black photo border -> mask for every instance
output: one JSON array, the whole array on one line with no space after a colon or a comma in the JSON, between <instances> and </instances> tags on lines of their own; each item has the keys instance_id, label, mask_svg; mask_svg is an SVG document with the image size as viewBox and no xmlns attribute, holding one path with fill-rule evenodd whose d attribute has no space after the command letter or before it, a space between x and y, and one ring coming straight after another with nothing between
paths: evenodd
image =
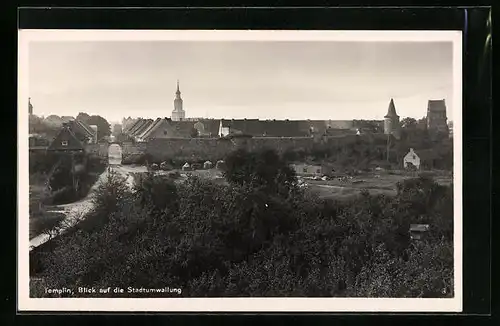
<instances>
[{"instance_id":1,"label":"black photo border","mask_svg":"<svg viewBox=\"0 0 500 326\"><path fill-rule=\"evenodd\" d=\"M7 82L14 87L12 92L6 93L13 108L17 103L17 29L24 29L233 29L370 30L459 30L463 32L463 246L463 313L442 313L438 315L489 315L491 306L491 229L492 149L492 60L491 51L485 52L486 34L491 31L486 24L490 7L315 7L283 7L167 8L64 8L60 7L32 8L26 7L17 9L16 17L11 17L8 21L17 20L12 45L10 72ZM17 312L17 269L9 268L11 281L2 286L3 311L16 312L18 318L30 325L35 321L34 312ZM10 261L17 267L17 234L16 219L9 215L10 235L15 235L2 247L9 248ZM436 319L436 313L357 313L351 318L364 320L373 315L379 317L397 315L409 315ZM346 320L352 317L347 313L299 313L313 318L308 323L324 322L332 316ZM86 315L112 315L121 321L134 319L127 313L118 312L102 313L80 313L89 324L94 318ZM207 313L166 313L160 312L135 315L155 315L154 319L167 316L190 319L196 315L207 315ZM265 315L278 315L293 319L299 317L291 313L265 313ZM70 312L57 312L61 319L68 323ZM214 313L220 316L233 316L229 320L235 321L234 316L241 313ZM17 111L8 109L3 112L14 113L12 117L17 127ZM5 198L11 198L13 192L4 187ZM37 315L48 315L53 313L41 312ZM247 316L258 313L243 313ZM39 316L47 321L48 316Z\"/></svg>"}]
</instances>

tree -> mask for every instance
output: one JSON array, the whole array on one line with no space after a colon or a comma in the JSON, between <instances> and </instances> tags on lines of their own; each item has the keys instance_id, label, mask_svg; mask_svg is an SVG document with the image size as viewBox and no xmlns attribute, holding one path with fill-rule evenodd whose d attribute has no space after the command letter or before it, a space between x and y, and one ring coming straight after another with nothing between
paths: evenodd
<instances>
[{"instance_id":1,"label":"tree","mask_svg":"<svg viewBox=\"0 0 500 326\"><path fill-rule=\"evenodd\" d=\"M81 121L86 122L90 119L90 115L86 114L88 113L81 112L77 115L76 119Z\"/></svg>"},{"instance_id":2,"label":"tree","mask_svg":"<svg viewBox=\"0 0 500 326\"><path fill-rule=\"evenodd\" d=\"M96 115L91 115L87 121L84 121L89 125L96 125L97 127L97 136L98 140L100 140L107 136L111 135L111 127L107 120L100 116Z\"/></svg>"},{"instance_id":3,"label":"tree","mask_svg":"<svg viewBox=\"0 0 500 326\"><path fill-rule=\"evenodd\" d=\"M417 120L413 118L409 117L407 117L401 120L401 127L405 129L415 129L417 125Z\"/></svg>"},{"instance_id":4,"label":"tree","mask_svg":"<svg viewBox=\"0 0 500 326\"><path fill-rule=\"evenodd\" d=\"M289 166L287 162L274 151L266 149L255 152L249 152L243 149L238 149L227 156L225 160L226 166L225 177L230 183L238 185L250 185L256 187L262 187L273 192L283 190L285 191L297 181L295 173Z\"/></svg>"},{"instance_id":5,"label":"tree","mask_svg":"<svg viewBox=\"0 0 500 326\"><path fill-rule=\"evenodd\" d=\"M354 126L363 131L365 131L373 133L379 133L383 132L383 129L379 122L372 120L354 120Z\"/></svg>"}]
</instances>

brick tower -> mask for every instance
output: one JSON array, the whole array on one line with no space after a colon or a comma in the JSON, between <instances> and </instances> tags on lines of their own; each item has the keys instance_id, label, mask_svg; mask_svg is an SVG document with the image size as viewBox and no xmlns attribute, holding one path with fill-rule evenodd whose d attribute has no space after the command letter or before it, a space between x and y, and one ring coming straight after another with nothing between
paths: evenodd
<instances>
[{"instance_id":1,"label":"brick tower","mask_svg":"<svg viewBox=\"0 0 500 326\"><path fill-rule=\"evenodd\" d=\"M392 134L396 139L399 139L400 133L400 127L399 116L397 115L393 99L391 98L387 114L384 117L384 133L390 135L388 134Z\"/></svg>"}]
</instances>

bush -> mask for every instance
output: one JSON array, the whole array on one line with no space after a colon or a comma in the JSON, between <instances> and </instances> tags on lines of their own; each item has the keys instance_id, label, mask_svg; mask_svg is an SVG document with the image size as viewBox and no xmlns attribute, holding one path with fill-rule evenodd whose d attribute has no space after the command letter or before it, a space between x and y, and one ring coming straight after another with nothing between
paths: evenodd
<instances>
[{"instance_id":1,"label":"bush","mask_svg":"<svg viewBox=\"0 0 500 326\"><path fill-rule=\"evenodd\" d=\"M35 152L29 152L29 174L33 174L37 173L46 174L50 171L54 164L58 161L58 157L53 153L44 151L44 152L37 151Z\"/></svg>"},{"instance_id":2,"label":"bush","mask_svg":"<svg viewBox=\"0 0 500 326\"><path fill-rule=\"evenodd\" d=\"M110 169L109 168L107 173L106 178L103 182L99 184L92 198L93 203L96 211L102 212L104 214L109 214L117 210L120 203L129 191L125 178L118 173Z\"/></svg>"},{"instance_id":3,"label":"bush","mask_svg":"<svg viewBox=\"0 0 500 326\"><path fill-rule=\"evenodd\" d=\"M178 202L177 189L170 176L156 175L152 173L146 173L148 174L139 175L135 182L134 188L139 199L139 201L142 207L151 206L160 211L168 210L175 214L178 208Z\"/></svg>"},{"instance_id":4,"label":"bush","mask_svg":"<svg viewBox=\"0 0 500 326\"><path fill-rule=\"evenodd\" d=\"M274 150L264 150L256 152L248 152L245 150L239 149L228 155L225 159L225 165L224 176L228 182L239 186L246 185L250 185L254 187L265 189L270 192L275 192L286 193L297 181L295 173L289 166L287 162L280 157Z\"/></svg>"},{"instance_id":5,"label":"bush","mask_svg":"<svg viewBox=\"0 0 500 326\"><path fill-rule=\"evenodd\" d=\"M80 230L65 238L47 259L45 275L49 286L125 286L164 287L166 282L182 289L182 296L301 296L452 297L453 254L452 241L448 236L452 230L452 191L437 185L430 179L421 178L400 183L397 197L373 196L368 193L342 203L319 198L288 185L288 193L272 190L281 178L291 177L272 153L251 154L240 151L231 158L227 177L233 182L228 185L220 185L195 177L189 177L185 182L176 185L167 177L149 174L136 178L135 195L128 194L124 179L112 175L98 191L93 219L98 226L91 230ZM432 224L429 238L419 242L410 242L408 224L420 221ZM250 179L243 171L252 174Z\"/></svg>"},{"instance_id":6,"label":"bush","mask_svg":"<svg viewBox=\"0 0 500 326\"><path fill-rule=\"evenodd\" d=\"M74 189L70 186L66 186L66 187L58 189L51 194L50 198L47 203L49 203L55 205L65 204L73 202L77 200L78 196Z\"/></svg>"}]
</instances>

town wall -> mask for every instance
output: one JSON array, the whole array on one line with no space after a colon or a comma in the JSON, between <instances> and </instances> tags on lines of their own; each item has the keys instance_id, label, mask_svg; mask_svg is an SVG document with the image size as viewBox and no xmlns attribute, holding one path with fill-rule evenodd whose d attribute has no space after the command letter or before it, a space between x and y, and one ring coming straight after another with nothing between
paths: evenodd
<instances>
[{"instance_id":1,"label":"town wall","mask_svg":"<svg viewBox=\"0 0 500 326\"><path fill-rule=\"evenodd\" d=\"M94 144L87 144L85 147L86 151L92 156L100 157L103 158L108 156L108 152L109 144L105 143L96 143Z\"/></svg>"},{"instance_id":2,"label":"town wall","mask_svg":"<svg viewBox=\"0 0 500 326\"><path fill-rule=\"evenodd\" d=\"M237 149L245 149L249 151L253 151L265 149L272 149L281 154L287 151L310 151L316 149L321 149L330 146L339 142L338 139L331 141L325 137L321 138L303 137L263 137L223 139L219 138L183 138L155 139L151 140L147 143L146 152L153 161L162 161L170 159L193 161L211 160L213 161L222 159L229 153Z\"/></svg>"},{"instance_id":3,"label":"town wall","mask_svg":"<svg viewBox=\"0 0 500 326\"><path fill-rule=\"evenodd\" d=\"M124 142L120 144L122 151L122 155L124 158L131 155L138 155L146 153L146 143L140 143ZM106 143L98 143L94 144L87 144L86 147L87 152L92 156L96 156L99 157L104 158L108 157L108 152L110 144Z\"/></svg>"},{"instance_id":4,"label":"town wall","mask_svg":"<svg viewBox=\"0 0 500 326\"><path fill-rule=\"evenodd\" d=\"M259 137L247 138L245 137L228 139L220 138L163 138L153 139L147 142L134 143L130 142L125 142L121 143L123 159L131 158L146 154L155 162L159 162L172 159L178 160L195 161L200 161L209 160L214 161L222 159L231 152L239 148L251 151L266 149L272 149L281 154L288 151L306 152L342 146L356 141L357 135L345 135L347 136L319 137ZM86 149L92 154L101 157L108 157L108 152L109 144L89 144Z\"/></svg>"},{"instance_id":5,"label":"town wall","mask_svg":"<svg viewBox=\"0 0 500 326\"><path fill-rule=\"evenodd\" d=\"M136 143L128 142L124 142L121 144L122 150L122 154L124 157L128 155L142 154L146 152L147 147L147 143L143 142Z\"/></svg>"},{"instance_id":6,"label":"town wall","mask_svg":"<svg viewBox=\"0 0 500 326\"><path fill-rule=\"evenodd\" d=\"M168 139L152 139L147 144L145 152L150 156L153 161L162 161L170 159L195 161L208 160L212 160L213 161L221 159L236 147L234 143L229 139L209 138L170 138Z\"/></svg>"}]
</instances>

